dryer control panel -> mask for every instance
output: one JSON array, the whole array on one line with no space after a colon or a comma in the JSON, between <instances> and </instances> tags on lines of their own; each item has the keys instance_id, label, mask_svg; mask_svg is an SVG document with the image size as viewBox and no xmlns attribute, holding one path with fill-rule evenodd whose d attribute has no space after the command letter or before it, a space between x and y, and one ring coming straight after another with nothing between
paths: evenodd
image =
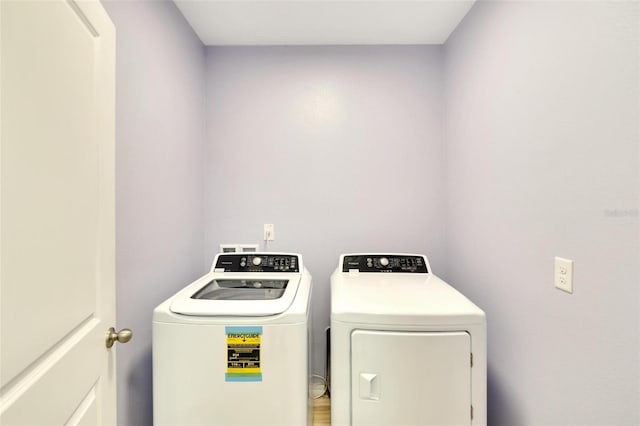
<instances>
[{"instance_id":1,"label":"dryer control panel","mask_svg":"<svg viewBox=\"0 0 640 426\"><path fill-rule=\"evenodd\" d=\"M220 254L217 258L214 268L215 271L234 272L300 272L300 261L299 256L287 254L251 253L242 253L240 254Z\"/></svg>"},{"instance_id":2,"label":"dryer control panel","mask_svg":"<svg viewBox=\"0 0 640 426\"><path fill-rule=\"evenodd\" d=\"M423 255L378 254L359 254L355 255L343 255L342 272L348 272L351 270L357 270L360 272L400 273L428 273L427 263Z\"/></svg>"}]
</instances>

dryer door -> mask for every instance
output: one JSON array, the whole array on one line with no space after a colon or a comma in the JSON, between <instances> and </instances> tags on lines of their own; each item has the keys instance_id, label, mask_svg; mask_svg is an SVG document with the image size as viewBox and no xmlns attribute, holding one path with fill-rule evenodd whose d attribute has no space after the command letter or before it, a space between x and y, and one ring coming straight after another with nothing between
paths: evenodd
<instances>
[{"instance_id":1,"label":"dryer door","mask_svg":"<svg viewBox=\"0 0 640 426\"><path fill-rule=\"evenodd\" d=\"M471 425L471 336L465 332L416 332L357 330L351 336L351 417L353 426L390 425L400 426L431 425Z\"/></svg>"}]
</instances>

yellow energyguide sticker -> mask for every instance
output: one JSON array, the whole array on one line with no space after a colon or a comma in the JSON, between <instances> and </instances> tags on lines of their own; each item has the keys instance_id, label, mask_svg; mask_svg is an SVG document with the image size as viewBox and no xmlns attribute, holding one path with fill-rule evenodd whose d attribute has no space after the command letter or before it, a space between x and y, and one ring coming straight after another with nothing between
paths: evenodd
<instances>
[{"instance_id":1,"label":"yellow energyguide sticker","mask_svg":"<svg viewBox=\"0 0 640 426\"><path fill-rule=\"evenodd\" d=\"M261 358L262 326L225 326L227 353L227 365L225 377L225 381L230 382L262 382Z\"/></svg>"}]
</instances>

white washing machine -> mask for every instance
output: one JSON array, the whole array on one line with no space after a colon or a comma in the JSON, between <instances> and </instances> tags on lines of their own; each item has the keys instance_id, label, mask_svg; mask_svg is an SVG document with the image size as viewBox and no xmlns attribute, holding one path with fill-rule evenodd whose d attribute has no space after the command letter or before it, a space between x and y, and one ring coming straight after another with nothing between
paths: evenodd
<instances>
[{"instance_id":1,"label":"white washing machine","mask_svg":"<svg viewBox=\"0 0 640 426\"><path fill-rule=\"evenodd\" d=\"M153 312L153 409L155 425L206 425L297 426L312 423L312 401L309 394L309 354L310 304L312 281L300 255L276 253L242 253L238 254L218 254L214 260L211 271L159 305Z\"/></svg>"},{"instance_id":2,"label":"white washing machine","mask_svg":"<svg viewBox=\"0 0 640 426\"><path fill-rule=\"evenodd\" d=\"M486 425L486 322L484 312L452 287L433 274L426 256L403 254L345 254L340 257L339 265L331 277L331 425L336 426L350 426Z\"/></svg>"}]
</instances>

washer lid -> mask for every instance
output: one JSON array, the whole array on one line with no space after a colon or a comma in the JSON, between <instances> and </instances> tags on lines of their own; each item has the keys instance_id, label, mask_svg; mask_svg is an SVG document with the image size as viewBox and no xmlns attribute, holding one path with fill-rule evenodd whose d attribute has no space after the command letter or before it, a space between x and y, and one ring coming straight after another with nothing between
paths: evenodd
<instances>
[{"instance_id":1,"label":"washer lid","mask_svg":"<svg viewBox=\"0 0 640 426\"><path fill-rule=\"evenodd\" d=\"M279 280L254 278L248 279L226 279L214 279L202 289L192 296L193 299L200 300L269 300L281 298L286 290L289 280L285 279L277 279Z\"/></svg>"},{"instance_id":2,"label":"washer lid","mask_svg":"<svg viewBox=\"0 0 640 426\"><path fill-rule=\"evenodd\" d=\"M294 299L302 276L296 273L241 274L225 273L209 273L184 289L176 295L170 306L171 313L194 316L266 316L275 315L285 312L291 305Z\"/></svg>"}]
</instances>

